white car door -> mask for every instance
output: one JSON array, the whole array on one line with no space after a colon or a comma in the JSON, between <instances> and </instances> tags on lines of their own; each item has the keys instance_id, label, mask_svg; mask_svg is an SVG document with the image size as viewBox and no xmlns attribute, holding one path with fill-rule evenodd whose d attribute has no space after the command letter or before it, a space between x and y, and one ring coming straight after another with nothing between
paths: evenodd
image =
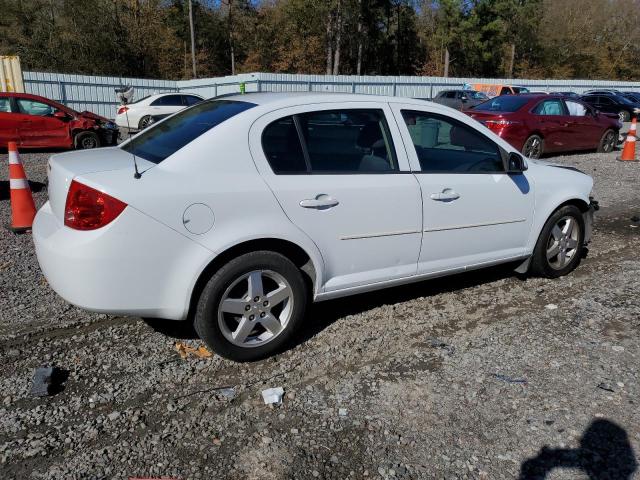
<instances>
[{"instance_id":1,"label":"white car door","mask_svg":"<svg viewBox=\"0 0 640 480\"><path fill-rule=\"evenodd\" d=\"M315 242L322 254L325 265L324 286L326 292L415 275L422 234L422 205L418 181L411 173L404 149L396 150L403 143L388 105L375 102L346 102L348 103L307 105L279 110L261 117L252 126L249 139L252 154L258 168L290 220Z\"/></svg>"},{"instance_id":2,"label":"white car door","mask_svg":"<svg viewBox=\"0 0 640 480\"><path fill-rule=\"evenodd\" d=\"M164 95L160 97L153 101L150 105L150 112L149 114L154 116L159 115L169 115L174 113L185 108L182 99L182 95L176 94L172 94L170 95Z\"/></svg>"},{"instance_id":3,"label":"white car door","mask_svg":"<svg viewBox=\"0 0 640 480\"><path fill-rule=\"evenodd\" d=\"M423 225L424 234L418 267L419 274L453 270L521 258L526 255L525 246L531 229L534 206L533 186L527 173L506 174L501 149L487 136L473 126L473 120L461 116L456 118L430 112L429 108L413 105L392 104L392 108L401 131L411 164L422 190L424 220Z\"/></svg>"}]
</instances>

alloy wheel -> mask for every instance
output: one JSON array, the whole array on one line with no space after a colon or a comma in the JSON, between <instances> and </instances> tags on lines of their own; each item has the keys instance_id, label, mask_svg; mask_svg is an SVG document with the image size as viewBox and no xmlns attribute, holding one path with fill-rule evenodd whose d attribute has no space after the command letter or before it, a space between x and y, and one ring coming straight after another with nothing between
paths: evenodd
<instances>
[{"instance_id":1,"label":"alloy wheel","mask_svg":"<svg viewBox=\"0 0 640 480\"><path fill-rule=\"evenodd\" d=\"M580 227L574 217L570 216L564 216L555 224L551 231L547 244L546 254L549 265L556 270L560 270L566 267L576 255L579 247Z\"/></svg>"},{"instance_id":2,"label":"alloy wheel","mask_svg":"<svg viewBox=\"0 0 640 480\"><path fill-rule=\"evenodd\" d=\"M604 140L603 138L602 150L606 153L613 151L615 144L616 140L616 136L615 132L611 131L609 131L605 136Z\"/></svg>"},{"instance_id":3,"label":"alloy wheel","mask_svg":"<svg viewBox=\"0 0 640 480\"><path fill-rule=\"evenodd\" d=\"M523 149L523 153L526 157L536 159L540 157L542 152L542 142L540 138L535 136L528 139Z\"/></svg>"},{"instance_id":4,"label":"alloy wheel","mask_svg":"<svg viewBox=\"0 0 640 480\"><path fill-rule=\"evenodd\" d=\"M81 144L82 149L92 149L97 147L96 141L94 137L88 136L87 136L83 138L82 137Z\"/></svg>"},{"instance_id":5,"label":"alloy wheel","mask_svg":"<svg viewBox=\"0 0 640 480\"><path fill-rule=\"evenodd\" d=\"M228 341L237 346L248 348L261 346L273 340L285 330L293 312L293 292L291 286L283 276L271 270L255 270L241 276L232 282L222 295L218 308L218 322L221 332Z\"/></svg>"}]
</instances>

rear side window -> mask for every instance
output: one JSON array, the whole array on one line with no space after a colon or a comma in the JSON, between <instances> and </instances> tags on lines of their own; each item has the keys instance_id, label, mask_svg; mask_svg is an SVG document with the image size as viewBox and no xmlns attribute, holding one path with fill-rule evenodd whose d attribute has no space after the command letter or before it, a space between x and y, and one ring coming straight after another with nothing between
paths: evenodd
<instances>
[{"instance_id":1,"label":"rear side window","mask_svg":"<svg viewBox=\"0 0 640 480\"><path fill-rule=\"evenodd\" d=\"M182 99L182 95L168 95L157 98L149 105L153 106L183 106Z\"/></svg>"},{"instance_id":2,"label":"rear side window","mask_svg":"<svg viewBox=\"0 0 640 480\"><path fill-rule=\"evenodd\" d=\"M188 106L189 106L193 105L202 101L202 98L196 96L190 95L183 95L183 103Z\"/></svg>"},{"instance_id":3,"label":"rear side window","mask_svg":"<svg viewBox=\"0 0 640 480\"><path fill-rule=\"evenodd\" d=\"M504 172L504 167L498 146L479 132L467 125L444 116L423 112L402 110L402 114L413 142L422 172L443 173L497 173Z\"/></svg>"},{"instance_id":4,"label":"rear side window","mask_svg":"<svg viewBox=\"0 0 640 480\"><path fill-rule=\"evenodd\" d=\"M307 166L302 148L294 120L294 117L288 116L270 124L264 131L262 137L262 144L265 155L274 173L279 174L307 173Z\"/></svg>"},{"instance_id":5,"label":"rear side window","mask_svg":"<svg viewBox=\"0 0 640 480\"><path fill-rule=\"evenodd\" d=\"M276 174L297 173L337 174L344 173L387 173L397 171L398 167L390 134L383 110L374 109L351 109L343 110L310 112L281 119L271 124L264 130L262 138L263 149L272 169Z\"/></svg>"},{"instance_id":6,"label":"rear side window","mask_svg":"<svg viewBox=\"0 0 640 480\"><path fill-rule=\"evenodd\" d=\"M154 163L159 163L192 141L226 120L256 105L252 103L238 101L210 100L201 103L178 113L162 122L147 129L120 148L124 150Z\"/></svg>"},{"instance_id":7,"label":"rear side window","mask_svg":"<svg viewBox=\"0 0 640 480\"><path fill-rule=\"evenodd\" d=\"M558 99L552 99L548 100L545 100L541 102L533 109L533 113L537 115L554 116L561 116L565 115L564 106L562 100Z\"/></svg>"},{"instance_id":8,"label":"rear side window","mask_svg":"<svg viewBox=\"0 0 640 480\"><path fill-rule=\"evenodd\" d=\"M0 97L0 113L10 113L11 111L11 105L10 98L8 97Z\"/></svg>"},{"instance_id":9,"label":"rear side window","mask_svg":"<svg viewBox=\"0 0 640 480\"><path fill-rule=\"evenodd\" d=\"M499 96L501 97L496 97L480 104L476 106L474 110L488 111L515 112L524 106L529 100L528 98L516 96Z\"/></svg>"}]
</instances>

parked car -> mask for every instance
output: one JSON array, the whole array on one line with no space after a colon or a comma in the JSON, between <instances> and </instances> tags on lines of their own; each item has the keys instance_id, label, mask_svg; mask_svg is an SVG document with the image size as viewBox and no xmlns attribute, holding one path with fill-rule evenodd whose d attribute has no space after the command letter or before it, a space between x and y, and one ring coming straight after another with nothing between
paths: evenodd
<instances>
[{"instance_id":1,"label":"parked car","mask_svg":"<svg viewBox=\"0 0 640 480\"><path fill-rule=\"evenodd\" d=\"M19 148L67 148L86 149L117 144L118 130L115 124L106 118L86 111L78 112L57 102L40 96L23 93L0 93L0 148L7 148L8 141L17 141Z\"/></svg>"},{"instance_id":2,"label":"parked car","mask_svg":"<svg viewBox=\"0 0 640 480\"><path fill-rule=\"evenodd\" d=\"M472 90L467 90L459 89L457 90L447 90L439 92L432 100L433 102L448 106L460 110L466 110L472 108L476 105L488 99L489 97L483 93Z\"/></svg>"},{"instance_id":3,"label":"parked car","mask_svg":"<svg viewBox=\"0 0 640 480\"><path fill-rule=\"evenodd\" d=\"M56 154L49 159L49 200L38 212L32 229L38 260L50 286L69 302L93 311L180 320L190 319L205 342L220 355L238 361L255 360L281 350L305 320L306 304L512 261L519 271L552 278L568 274L578 265L590 235L594 205L591 201L592 177L573 169L525 159L502 138L461 112L423 100L349 94L257 93L204 101L156 124L117 147L79 154Z\"/></svg>"},{"instance_id":4,"label":"parked car","mask_svg":"<svg viewBox=\"0 0 640 480\"><path fill-rule=\"evenodd\" d=\"M602 152L611 152L618 141L618 132L622 126L615 115L599 113L589 106L579 100L558 95L527 94L527 95L497 97L477 106L468 114L485 125L529 158L537 158L546 153L591 149L596 149Z\"/></svg>"},{"instance_id":5,"label":"parked car","mask_svg":"<svg viewBox=\"0 0 640 480\"><path fill-rule=\"evenodd\" d=\"M526 87L520 86L497 84L474 84L473 87L476 91L484 92L490 98L503 95L516 95L524 93L528 93L529 91Z\"/></svg>"},{"instance_id":6,"label":"parked car","mask_svg":"<svg viewBox=\"0 0 640 480\"><path fill-rule=\"evenodd\" d=\"M560 95L567 97L574 98L578 98L581 96L578 93L570 91L566 91L562 92L552 92L553 94Z\"/></svg>"},{"instance_id":7,"label":"parked car","mask_svg":"<svg viewBox=\"0 0 640 480\"><path fill-rule=\"evenodd\" d=\"M203 98L194 94L170 93L164 93L144 97L139 100L118 107L115 120L118 126L129 128L133 130L142 130L156 121L190 106L202 101Z\"/></svg>"},{"instance_id":8,"label":"parked car","mask_svg":"<svg viewBox=\"0 0 640 480\"><path fill-rule=\"evenodd\" d=\"M617 94L615 95L622 93L618 90L614 89L594 89L596 90L591 89L593 90L588 90L583 93L586 95L592 94L595 95L604 95Z\"/></svg>"},{"instance_id":9,"label":"parked car","mask_svg":"<svg viewBox=\"0 0 640 480\"><path fill-rule=\"evenodd\" d=\"M640 103L640 92L621 92L621 95L625 97L635 103Z\"/></svg>"},{"instance_id":10,"label":"parked car","mask_svg":"<svg viewBox=\"0 0 640 480\"><path fill-rule=\"evenodd\" d=\"M612 113L617 115L621 122L628 122L632 116L640 112L640 103L629 99L620 94L615 93L601 94L594 94L588 94L581 97L582 101L592 106L599 111L607 113Z\"/></svg>"}]
</instances>

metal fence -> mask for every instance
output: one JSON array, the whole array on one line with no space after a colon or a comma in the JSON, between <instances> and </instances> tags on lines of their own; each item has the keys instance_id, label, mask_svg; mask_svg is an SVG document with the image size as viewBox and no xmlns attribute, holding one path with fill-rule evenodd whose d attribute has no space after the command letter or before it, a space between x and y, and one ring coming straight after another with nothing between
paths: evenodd
<instances>
[{"instance_id":1,"label":"metal fence","mask_svg":"<svg viewBox=\"0 0 640 480\"><path fill-rule=\"evenodd\" d=\"M115 115L115 109L118 104L115 94L114 89L124 85L131 85L135 87L137 98L156 93L177 91L176 81L143 79L116 77L76 75L36 72L23 72L23 78L26 92L42 96L57 101L78 111L88 110L112 119Z\"/></svg>"},{"instance_id":2,"label":"metal fence","mask_svg":"<svg viewBox=\"0 0 640 480\"><path fill-rule=\"evenodd\" d=\"M178 91L198 94L206 98L240 91L240 85L244 84L246 92L282 92L305 91L355 93L421 98L431 98L442 90L461 87L466 84L491 83L525 86L532 90L549 92L570 91L581 93L591 89L606 88L640 91L640 82L601 81L587 80L549 80L426 77L408 76L375 76L321 75L255 73L213 78L178 81L77 75L36 72L24 72L25 90L60 102L76 110L89 110L112 119L117 105L114 89L124 85L134 86L136 99L155 93Z\"/></svg>"}]
</instances>

